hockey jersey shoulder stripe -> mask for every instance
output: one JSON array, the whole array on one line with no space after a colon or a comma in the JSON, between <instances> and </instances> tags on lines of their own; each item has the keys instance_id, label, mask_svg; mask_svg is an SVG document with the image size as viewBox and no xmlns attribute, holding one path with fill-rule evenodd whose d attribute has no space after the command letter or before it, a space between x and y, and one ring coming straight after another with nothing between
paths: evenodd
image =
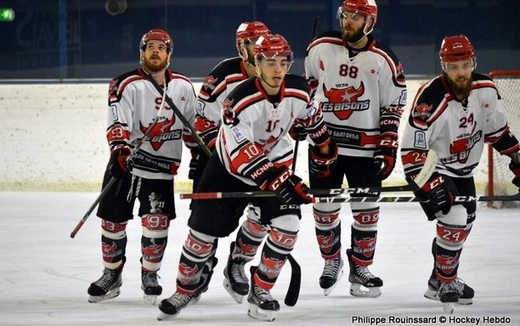
<instances>
[{"instance_id":1,"label":"hockey jersey shoulder stripe","mask_svg":"<svg viewBox=\"0 0 520 326\"><path fill-rule=\"evenodd\" d=\"M329 31L331 32L326 32L317 36L309 45L307 48L307 53L312 48L320 44L326 43L339 45L343 47L343 41L341 37L341 32L337 31Z\"/></svg>"},{"instance_id":2,"label":"hockey jersey shoulder stripe","mask_svg":"<svg viewBox=\"0 0 520 326\"><path fill-rule=\"evenodd\" d=\"M406 87L406 83L403 66L392 51L384 46L381 47L377 46L375 41L370 45L368 50L381 56L386 62L392 73L392 79L395 86L402 87Z\"/></svg>"}]
</instances>

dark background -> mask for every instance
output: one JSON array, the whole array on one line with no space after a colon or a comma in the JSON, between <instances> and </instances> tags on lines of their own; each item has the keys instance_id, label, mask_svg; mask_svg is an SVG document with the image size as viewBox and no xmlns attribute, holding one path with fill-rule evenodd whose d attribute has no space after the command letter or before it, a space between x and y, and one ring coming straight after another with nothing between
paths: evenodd
<instances>
[{"instance_id":1,"label":"dark background","mask_svg":"<svg viewBox=\"0 0 520 326\"><path fill-rule=\"evenodd\" d=\"M153 28L166 28L174 40L172 68L192 78L203 77L222 59L236 55L235 32L241 21L263 20L274 33L283 34L293 47L296 61L291 72L302 73L306 47L310 39L315 16L319 16L318 32L337 28L336 11L340 0L155 0L39 0L0 1L0 8L13 8L17 14L13 22L0 22L0 80L25 79L108 79L137 66L139 41L143 34ZM520 69L520 40L519 23L520 0L378 0L379 15L374 34L378 40L388 44L402 61L407 75L433 75L439 72L438 49L443 36L463 33L468 36L477 50L478 70L485 73L497 69ZM105 7L110 4L115 5L114 12L119 2L120 8L127 7L123 12L113 15Z\"/></svg>"}]
</instances>

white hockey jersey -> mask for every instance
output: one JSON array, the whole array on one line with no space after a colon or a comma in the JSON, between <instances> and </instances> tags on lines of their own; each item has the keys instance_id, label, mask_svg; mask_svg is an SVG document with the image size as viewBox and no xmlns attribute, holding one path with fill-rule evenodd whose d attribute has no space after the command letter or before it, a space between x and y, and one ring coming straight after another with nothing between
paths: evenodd
<instances>
[{"instance_id":1,"label":"white hockey jersey","mask_svg":"<svg viewBox=\"0 0 520 326\"><path fill-rule=\"evenodd\" d=\"M144 136L148 128L157 119L157 124L152 128L155 132L145 140L134 156L132 173L137 176L150 179L166 179L171 180L176 173L181 161L183 139L188 147L197 147L192 135L166 102L159 116L157 111L161 108L162 96L148 79L145 72L140 68L124 74L112 80L109 87L109 95L108 102L109 110L106 135L110 149L123 144L132 146ZM188 121L193 125L195 117L196 97L192 83L186 76L166 70L166 93Z\"/></svg>"},{"instance_id":2,"label":"white hockey jersey","mask_svg":"<svg viewBox=\"0 0 520 326\"><path fill-rule=\"evenodd\" d=\"M329 132L338 145L340 155L363 157L373 157L376 142L379 135L388 131L394 134L396 138L403 107L406 103L406 86L403 68L394 54L387 48L377 43L370 34L366 48L359 50L355 50L350 48L343 42L340 31L326 33L316 38L308 47L305 62L305 71L308 82L313 90L315 99L321 107Z\"/></svg>"},{"instance_id":3,"label":"white hockey jersey","mask_svg":"<svg viewBox=\"0 0 520 326\"><path fill-rule=\"evenodd\" d=\"M309 88L304 78L287 74L278 96L274 97L267 95L257 77L250 78L238 85L228 96L224 103L221 126L216 145L216 150L222 163L230 173L249 185L255 185L255 178L264 171L266 166L290 166L293 158L293 143L288 133L296 119L308 130L309 137L317 145L327 144L329 139L321 112L314 101L310 99Z\"/></svg>"},{"instance_id":4,"label":"white hockey jersey","mask_svg":"<svg viewBox=\"0 0 520 326\"><path fill-rule=\"evenodd\" d=\"M421 169L426 152L430 149L435 150L439 157L438 170L442 170L444 174L455 177L472 177L474 168L479 164L484 148L485 141L493 143L504 135L509 129L503 103L492 80L483 75L472 73L472 88L468 98L464 101L457 100L451 91L447 83L447 77L443 74L433 79L421 87L415 97L410 115L406 125L401 146L401 157L406 175L415 174Z\"/></svg>"}]
</instances>

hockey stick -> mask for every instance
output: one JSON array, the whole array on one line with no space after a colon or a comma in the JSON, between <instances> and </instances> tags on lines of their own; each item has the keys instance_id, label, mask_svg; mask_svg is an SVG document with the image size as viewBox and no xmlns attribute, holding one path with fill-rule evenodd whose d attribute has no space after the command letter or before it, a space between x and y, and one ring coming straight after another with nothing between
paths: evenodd
<instances>
[{"instance_id":1,"label":"hockey stick","mask_svg":"<svg viewBox=\"0 0 520 326\"><path fill-rule=\"evenodd\" d=\"M126 162L130 162L131 160L147 138L152 130L158 122L163 111L165 104L165 97L166 93L164 91L162 95L163 96L161 104L155 118L145 132L143 136L134 140L133 145L132 151L128 157L127 156ZM77 233L83 225L95 208L108 192L111 188L116 182L118 179L112 176L99 195L73 230L70 235L71 238L74 238Z\"/></svg>"},{"instance_id":2,"label":"hockey stick","mask_svg":"<svg viewBox=\"0 0 520 326\"><path fill-rule=\"evenodd\" d=\"M314 197L313 202L328 203L337 203L360 202L428 202L428 200L423 198L403 196L395 196L373 197L354 197L336 196L334 197ZM482 202L497 201L520 201L520 193L508 196L454 196L454 203Z\"/></svg>"},{"instance_id":3,"label":"hockey stick","mask_svg":"<svg viewBox=\"0 0 520 326\"><path fill-rule=\"evenodd\" d=\"M438 156L436 152L432 150L429 150L426 160L422 168L410 185L376 188L366 187L368 188L350 188L328 189L310 189L308 192L316 198L322 196L334 196L344 194L366 194L382 192L401 191L410 191L421 188L428 180L434 172L438 160ZM202 193L180 194L180 199L213 199L232 198L255 197L273 197L277 195L273 192L257 191L252 191L248 192L212 192ZM379 197L370 197L374 199ZM364 197L356 197L360 199Z\"/></svg>"},{"instance_id":4,"label":"hockey stick","mask_svg":"<svg viewBox=\"0 0 520 326\"><path fill-rule=\"evenodd\" d=\"M181 121L184 125L192 134L196 142L205 154L209 157L211 157L211 152L202 139L195 130L188 120L184 116L170 98L164 91L153 77L153 76L149 74L147 79L150 81L157 90L163 97L171 108L175 114Z\"/></svg>"},{"instance_id":5,"label":"hockey stick","mask_svg":"<svg viewBox=\"0 0 520 326\"><path fill-rule=\"evenodd\" d=\"M74 238L77 233L89 217L92 212L101 200L107 193L115 183L118 180L114 177L112 177L106 185L93 203L73 230L70 235L71 238Z\"/></svg>"},{"instance_id":6,"label":"hockey stick","mask_svg":"<svg viewBox=\"0 0 520 326\"><path fill-rule=\"evenodd\" d=\"M290 253L287 258L291 266L291 276L289 285L284 301L285 305L290 306L294 306L298 299L301 286L301 267L295 259Z\"/></svg>"}]
</instances>

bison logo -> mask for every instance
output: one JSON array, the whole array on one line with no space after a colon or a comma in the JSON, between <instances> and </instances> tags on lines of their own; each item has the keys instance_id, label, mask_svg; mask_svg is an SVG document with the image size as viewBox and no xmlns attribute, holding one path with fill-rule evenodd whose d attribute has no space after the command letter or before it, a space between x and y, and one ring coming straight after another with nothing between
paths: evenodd
<instances>
[{"instance_id":1,"label":"bison logo","mask_svg":"<svg viewBox=\"0 0 520 326\"><path fill-rule=\"evenodd\" d=\"M370 102L369 100L358 100L365 92L363 83L362 82L358 88L351 86L344 88L332 88L328 89L323 85L324 96L328 99L328 102L322 102L322 108L323 112L332 112L341 120L346 120L356 111L361 111L368 110Z\"/></svg>"}]
</instances>

